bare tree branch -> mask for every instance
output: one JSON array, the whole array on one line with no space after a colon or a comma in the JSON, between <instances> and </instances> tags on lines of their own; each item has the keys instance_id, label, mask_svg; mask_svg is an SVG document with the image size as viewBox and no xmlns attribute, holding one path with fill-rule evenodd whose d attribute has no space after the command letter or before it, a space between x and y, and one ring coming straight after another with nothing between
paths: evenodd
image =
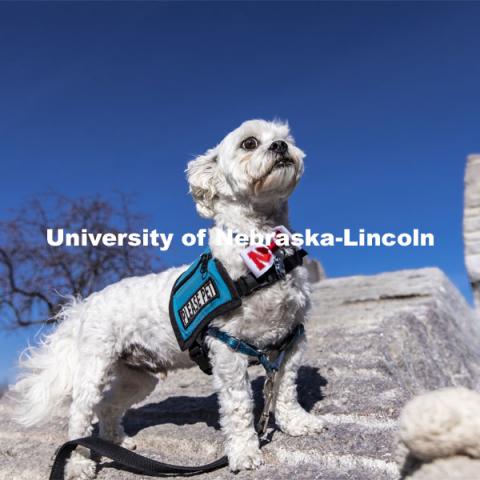
<instances>
[{"instance_id":1,"label":"bare tree branch","mask_svg":"<svg viewBox=\"0 0 480 480\"><path fill-rule=\"evenodd\" d=\"M123 194L117 194L114 201L98 196L73 199L57 193L50 193L36 198L14 213L8 221L0 221L0 322L6 327L21 327L44 323L53 323L66 298L73 296L85 297L111 283L127 276L140 275L161 269L157 254L152 248L124 246L107 247L101 244L97 246L73 247L62 246L52 247L46 243L47 228L63 228L65 232L80 233L83 228L94 234L109 232L113 233L141 231L145 219L130 209L131 199Z\"/></svg>"}]
</instances>

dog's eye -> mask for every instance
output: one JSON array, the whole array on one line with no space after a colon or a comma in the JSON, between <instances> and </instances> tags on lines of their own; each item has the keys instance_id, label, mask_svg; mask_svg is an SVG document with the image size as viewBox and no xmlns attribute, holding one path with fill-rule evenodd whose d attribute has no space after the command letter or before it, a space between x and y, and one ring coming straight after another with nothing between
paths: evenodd
<instances>
[{"instance_id":1,"label":"dog's eye","mask_svg":"<svg viewBox=\"0 0 480 480\"><path fill-rule=\"evenodd\" d=\"M249 137L242 142L241 147L246 150L253 150L257 148L259 144L259 141L254 137Z\"/></svg>"}]
</instances>

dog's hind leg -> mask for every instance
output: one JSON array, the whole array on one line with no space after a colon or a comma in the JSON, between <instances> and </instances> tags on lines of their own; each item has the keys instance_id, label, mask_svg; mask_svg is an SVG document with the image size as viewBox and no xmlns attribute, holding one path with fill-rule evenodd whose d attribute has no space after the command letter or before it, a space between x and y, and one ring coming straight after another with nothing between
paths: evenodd
<instances>
[{"instance_id":1,"label":"dog's hind leg","mask_svg":"<svg viewBox=\"0 0 480 480\"><path fill-rule=\"evenodd\" d=\"M91 435L92 431L92 422L95 408L101 400L104 387L111 377L113 360L110 356L88 355L83 355L81 368L79 368L75 377L72 394L72 403L70 409L69 430L68 434L70 440ZM68 480L90 480L96 476L96 463L88 457L88 450L78 447L73 453L66 466L65 477Z\"/></svg>"},{"instance_id":2,"label":"dog's hind leg","mask_svg":"<svg viewBox=\"0 0 480 480\"><path fill-rule=\"evenodd\" d=\"M114 372L115 377L109 389L105 392L103 397L96 409L99 422L99 436L102 438L131 449L135 448L135 444L132 438L126 437L122 424L122 418L127 409L134 404L140 402L152 392L159 380L153 375L143 370L129 367L121 362L117 362Z\"/></svg>"}]
</instances>

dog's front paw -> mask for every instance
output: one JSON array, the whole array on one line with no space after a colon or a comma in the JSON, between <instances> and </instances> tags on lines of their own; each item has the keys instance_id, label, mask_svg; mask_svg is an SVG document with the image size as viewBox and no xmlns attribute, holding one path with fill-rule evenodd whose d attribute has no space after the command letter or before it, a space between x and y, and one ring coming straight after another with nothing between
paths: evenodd
<instances>
[{"instance_id":1,"label":"dog's front paw","mask_svg":"<svg viewBox=\"0 0 480 480\"><path fill-rule=\"evenodd\" d=\"M246 445L241 443L231 446L228 453L229 467L231 471L236 472L243 470L251 470L256 469L264 463L263 455L257 444Z\"/></svg>"},{"instance_id":2,"label":"dog's front paw","mask_svg":"<svg viewBox=\"0 0 480 480\"><path fill-rule=\"evenodd\" d=\"M303 413L291 415L283 419L277 419L277 422L281 430L288 435L293 436L300 436L317 434L322 432L325 428L325 422L318 416L302 411Z\"/></svg>"},{"instance_id":3,"label":"dog's front paw","mask_svg":"<svg viewBox=\"0 0 480 480\"><path fill-rule=\"evenodd\" d=\"M96 463L92 460L86 457L78 452L73 452L71 456L66 465L65 472L65 480L91 480L95 478L96 474Z\"/></svg>"}]
</instances>

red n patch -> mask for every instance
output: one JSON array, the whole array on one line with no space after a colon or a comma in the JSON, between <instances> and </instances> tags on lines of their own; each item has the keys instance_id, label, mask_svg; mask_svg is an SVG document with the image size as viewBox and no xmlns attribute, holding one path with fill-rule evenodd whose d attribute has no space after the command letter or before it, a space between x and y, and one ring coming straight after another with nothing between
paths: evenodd
<instances>
[{"instance_id":1,"label":"red n patch","mask_svg":"<svg viewBox=\"0 0 480 480\"><path fill-rule=\"evenodd\" d=\"M247 253L248 257L254 262L258 269L262 269L271 259L272 255L270 251L267 247L263 246L259 246L252 250Z\"/></svg>"},{"instance_id":2,"label":"red n patch","mask_svg":"<svg viewBox=\"0 0 480 480\"><path fill-rule=\"evenodd\" d=\"M242 251L240 253L244 262L252 273L258 278L264 273L273 265L274 261L274 257L272 253L268 247L260 245L253 245L248 247Z\"/></svg>"}]
</instances>

